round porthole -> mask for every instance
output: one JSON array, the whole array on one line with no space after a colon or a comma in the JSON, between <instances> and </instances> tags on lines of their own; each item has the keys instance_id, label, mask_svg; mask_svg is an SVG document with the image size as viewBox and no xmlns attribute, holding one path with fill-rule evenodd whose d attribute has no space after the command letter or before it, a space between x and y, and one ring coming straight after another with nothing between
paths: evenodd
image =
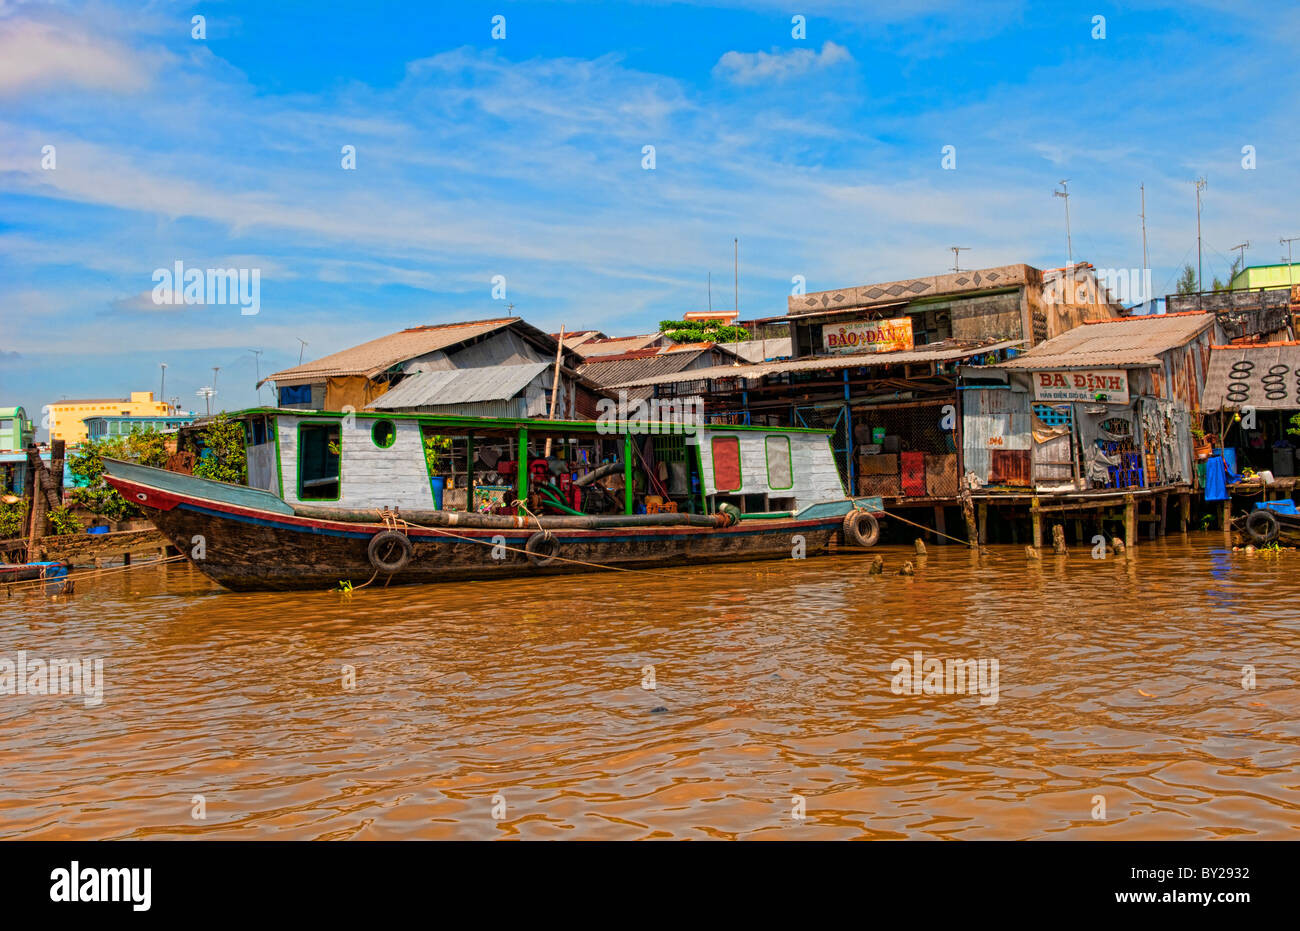
<instances>
[{"instance_id":1,"label":"round porthole","mask_svg":"<svg viewBox=\"0 0 1300 931\"><path fill-rule=\"evenodd\" d=\"M372 439L375 445L380 448L387 448L391 447L395 440L396 434L395 424L391 421L385 420L379 420L374 425L372 429Z\"/></svg>"}]
</instances>

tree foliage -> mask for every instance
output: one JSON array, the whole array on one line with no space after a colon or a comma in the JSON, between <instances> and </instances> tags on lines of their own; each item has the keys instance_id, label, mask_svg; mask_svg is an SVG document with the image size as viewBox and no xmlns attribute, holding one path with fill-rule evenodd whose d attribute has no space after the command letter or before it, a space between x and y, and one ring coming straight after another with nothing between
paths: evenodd
<instances>
[{"instance_id":1,"label":"tree foliage","mask_svg":"<svg viewBox=\"0 0 1300 931\"><path fill-rule=\"evenodd\" d=\"M746 341L750 339L748 331L743 327L724 324L718 321L669 321L660 321L659 327L661 332L669 338L678 342L708 342L721 343Z\"/></svg>"},{"instance_id":2,"label":"tree foliage","mask_svg":"<svg viewBox=\"0 0 1300 931\"><path fill-rule=\"evenodd\" d=\"M136 430L129 435L88 441L70 455L69 469L73 476L82 480L86 486L73 489L71 493L72 501L96 514L115 520L139 516L141 512L104 481L104 458L134 461L147 466L162 467L168 458L165 436L153 431Z\"/></svg>"},{"instance_id":3,"label":"tree foliage","mask_svg":"<svg viewBox=\"0 0 1300 931\"><path fill-rule=\"evenodd\" d=\"M234 484L247 484L247 464L243 423L222 413L217 415L209 425L198 433L198 438L203 448L200 457L193 468L193 474L198 477Z\"/></svg>"},{"instance_id":4,"label":"tree foliage","mask_svg":"<svg viewBox=\"0 0 1300 931\"><path fill-rule=\"evenodd\" d=\"M1186 264L1183 269L1181 274L1178 279L1176 286L1176 293L1181 295L1196 293L1198 290L1198 286L1196 270L1191 264Z\"/></svg>"},{"instance_id":5,"label":"tree foliage","mask_svg":"<svg viewBox=\"0 0 1300 931\"><path fill-rule=\"evenodd\" d=\"M79 519L65 506L59 506L50 510L48 514L49 528L54 535L61 535L81 533L85 528Z\"/></svg>"},{"instance_id":6,"label":"tree foliage","mask_svg":"<svg viewBox=\"0 0 1300 931\"><path fill-rule=\"evenodd\" d=\"M16 538L22 535L27 511L27 503L23 498L11 503L0 502L0 539Z\"/></svg>"},{"instance_id":7,"label":"tree foliage","mask_svg":"<svg viewBox=\"0 0 1300 931\"><path fill-rule=\"evenodd\" d=\"M427 469L429 476L437 476L442 474L443 460L451 453L452 437L429 434L424 434L423 439L423 446Z\"/></svg>"}]
</instances>

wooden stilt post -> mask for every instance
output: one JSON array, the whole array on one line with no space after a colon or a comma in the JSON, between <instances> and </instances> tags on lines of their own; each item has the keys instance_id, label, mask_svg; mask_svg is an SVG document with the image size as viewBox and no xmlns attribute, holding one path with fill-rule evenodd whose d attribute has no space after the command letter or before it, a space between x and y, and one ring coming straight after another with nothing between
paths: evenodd
<instances>
[{"instance_id":1,"label":"wooden stilt post","mask_svg":"<svg viewBox=\"0 0 1300 931\"><path fill-rule=\"evenodd\" d=\"M1159 513L1158 536L1163 537L1167 534L1168 505L1169 493L1161 493L1159 500Z\"/></svg>"},{"instance_id":2,"label":"wooden stilt post","mask_svg":"<svg viewBox=\"0 0 1300 931\"><path fill-rule=\"evenodd\" d=\"M44 482L44 469L37 469L32 472L31 476L32 492L33 492L29 517L27 561L32 562L38 561L40 548L39 540L44 536L45 532L48 508L43 486Z\"/></svg>"},{"instance_id":3,"label":"wooden stilt post","mask_svg":"<svg viewBox=\"0 0 1300 931\"><path fill-rule=\"evenodd\" d=\"M1131 493L1127 493L1124 499L1125 549L1132 549L1137 543L1137 508L1136 497Z\"/></svg>"},{"instance_id":4,"label":"wooden stilt post","mask_svg":"<svg viewBox=\"0 0 1300 931\"><path fill-rule=\"evenodd\" d=\"M1035 550L1041 551L1043 544L1042 512L1040 508L1040 503L1038 497L1034 496L1031 500L1031 516L1032 544Z\"/></svg>"},{"instance_id":5,"label":"wooden stilt post","mask_svg":"<svg viewBox=\"0 0 1300 931\"><path fill-rule=\"evenodd\" d=\"M1222 502L1221 517L1221 529L1225 532L1229 532L1231 524L1231 499Z\"/></svg>"},{"instance_id":6,"label":"wooden stilt post","mask_svg":"<svg viewBox=\"0 0 1300 931\"><path fill-rule=\"evenodd\" d=\"M978 531L973 500L969 490L964 488L960 499L966 530L968 543L978 545Z\"/></svg>"},{"instance_id":7,"label":"wooden stilt post","mask_svg":"<svg viewBox=\"0 0 1300 931\"><path fill-rule=\"evenodd\" d=\"M936 529L935 540L936 545L944 545L948 542L946 537L940 534L946 534L945 513L944 507L940 505L935 505L934 509L935 531Z\"/></svg>"},{"instance_id":8,"label":"wooden stilt post","mask_svg":"<svg viewBox=\"0 0 1300 931\"><path fill-rule=\"evenodd\" d=\"M1180 528L1182 533L1187 533L1190 527L1191 511L1191 497L1190 493L1181 493L1179 497Z\"/></svg>"},{"instance_id":9,"label":"wooden stilt post","mask_svg":"<svg viewBox=\"0 0 1300 931\"><path fill-rule=\"evenodd\" d=\"M985 544L988 539L988 503L985 501L981 501L978 506L978 540L981 545Z\"/></svg>"}]
</instances>

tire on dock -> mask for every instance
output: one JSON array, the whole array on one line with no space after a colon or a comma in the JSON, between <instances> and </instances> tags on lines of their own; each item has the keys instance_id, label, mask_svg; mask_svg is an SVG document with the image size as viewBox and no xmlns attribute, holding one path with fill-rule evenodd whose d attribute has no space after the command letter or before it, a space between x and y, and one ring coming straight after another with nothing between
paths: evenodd
<instances>
[{"instance_id":1,"label":"tire on dock","mask_svg":"<svg viewBox=\"0 0 1300 931\"><path fill-rule=\"evenodd\" d=\"M874 546L878 542L880 535L880 525L874 514L862 509L855 508L845 515L842 525L842 541L848 544L864 547Z\"/></svg>"}]
</instances>

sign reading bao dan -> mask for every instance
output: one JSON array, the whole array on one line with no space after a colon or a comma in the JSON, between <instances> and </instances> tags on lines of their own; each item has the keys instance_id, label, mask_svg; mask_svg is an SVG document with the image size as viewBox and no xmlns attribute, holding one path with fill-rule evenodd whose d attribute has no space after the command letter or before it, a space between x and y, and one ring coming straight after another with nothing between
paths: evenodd
<instances>
[{"instance_id":1,"label":"sign reading bao dan","mask_svg":"<svg viewBox=\"0 0 1300 931\"><path fill-rule=\"evenodd\" d=\"M1032 372L1035 400L1049 402L1101 401L1109 404L1126 405L1130 402L1126 371L1098 369L1060 372Z\"/></svg>"},{"instance_id":2,"label":"sign reading bao dan","mask_svg":"<svg viewBox=\"0 0 1300 931\"><path fill-rule=\"evenodd\" d=\"M852 353L903 351L913 349L913 335L911 318L906 317L883 320L857 321L834 325L824 324L822 334L825 352Z\"/></svg>"}]
</instances>

